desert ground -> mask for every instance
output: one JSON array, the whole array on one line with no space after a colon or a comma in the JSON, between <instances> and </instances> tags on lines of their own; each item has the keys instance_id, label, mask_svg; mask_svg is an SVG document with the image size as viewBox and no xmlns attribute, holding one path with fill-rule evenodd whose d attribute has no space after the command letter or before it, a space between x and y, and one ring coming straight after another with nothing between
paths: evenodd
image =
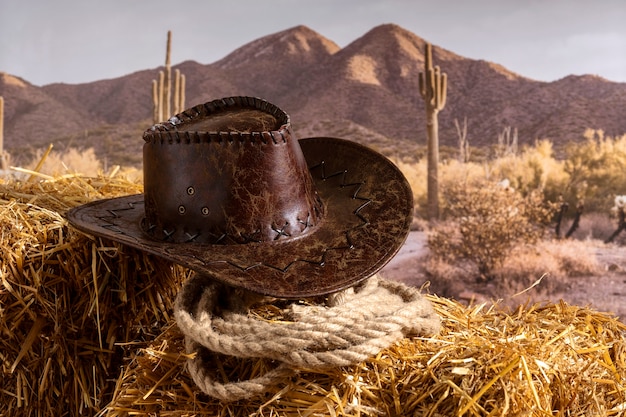
<instances>
[{"instance_id":1,"label":"desert ground","mask_svg":"<svg viewBox=\"0 0 626 417\"><path fill-rule=\"evenodd\" d=\"M541 291L541 283L520 295L508 294L498 294L497 300L492 297L493 288L489 288L489 283L468 281L459 284L456 289L443 294L437 294L437 282L431 282L430 292L466 303L498 302L514 308L515 304L558 302L562 300L570 304L584 307L588 306L595 310L614 314L626 322L626 247L607 245L599 241L589 241L597 258L600 270L596 275L570 277L563 288L556 292L548 293ZM421 231L411 231L406 242L397 255L380 272L384 278L405 282L404 283L420 287L429 280L424 267L428 252L426 233Z\"/></svg>"}]
</instances>

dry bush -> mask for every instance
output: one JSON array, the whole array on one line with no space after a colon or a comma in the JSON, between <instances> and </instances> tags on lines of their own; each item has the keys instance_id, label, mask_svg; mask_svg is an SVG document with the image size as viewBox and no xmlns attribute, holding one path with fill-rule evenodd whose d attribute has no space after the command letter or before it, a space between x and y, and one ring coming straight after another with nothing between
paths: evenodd
<instances>
[{"instance_id":1,"label":"dry bush","mask_svg":"<svg viewBox=\"0 0 626 417\"><path fill-rule=\"evenodd\" d=\"M598 273L600 268L594 249L588 242L572 240L550 241L541 242L537 250L549 253L557 259L558 259L561 272L564 276L572 277L594 275Z\"/></svg>"},{"instance_id":2,"label":"dry bush","mask_svg":"<svg viewBox=\"0 0 626 417\"><path fill-rule=\"evenodd\" d=\"M589 130L585 133L586 141L582 143L571 144L567 148L564 169L568 176L568 185L565 196L571 206L575 205L577 199L584 198L586 210L590 212L599 212L608 213L614 201L615 195L626 195L626 135L619 137L608 137L600 130Z\"/></svg>"},{"instance_id":3,"label":"dry bush","mask_svg":"<svg viewBox=\"0 0 626 417\"><path fill-rule=\"evenodd\" d=\"M586 134L587 142L568 145L564 153L565 159L561 161L555 157L552 143L547 140L539 140L532 146L526 146L519 154L510 154L480 163L472 162L462 163L453 158L449 159L442 158L439 168L440 193L444 195L448 189L463 184L468 187L482 184L507 180L511 187L525 195L539 190L547 201L555 202L562 198L571 207L575 207L579 202L584 201L586 215L593 212L608 213L616 195L626 195L626 135L614 138L604 136L603 132L591 131ZM412 188L417 208L416 212L422 216L426 200L426 163L424 159L414 162L397 158L395 162L406 176ZM446 200L442 197L441 206L445 211Z\"/></svg>"},{"instance_id":4,"label":"dry bush","mask_svg":"<svg viewBox=\"0 0 626 417\"><path fill-rule=\"evenodd\" d=\"M459 184L464 184L467 186L477 186L485 181L487 173L485 165L470 162L468 163L462 163L454 159L451 159L439 165L439 182L441 190L445 190ZM411 187L416 207L416 213L422 217L426 217L425 209L427 200L427 184L426 180L427 170L426 160L422 159L416 162L396 159L393 161L406 177ZM444 199L441 203L442 209L445 209L446 202Z\"/></svg>"},{"instance_id":5,"label":"dry bush","mask_svg":"<svg viewBox=\"0 0 626 417\"><path fill-rule=\"evenodd\" d=\"M94 177L102 173L102 163L97 157L93 148L89 148L85 150L79 150L75 148L70 148L63 151L52 150L49 154L45 155L43 151L38 151L36 156L33 161L26 165L28 169L35 170L40 173L50 176L58 176L66 174L79 174ZM42 161L44 165L38 166Z\"/></svg>"},{"instance_id":6,"label":"dry bush","mask_svg":"<svg viewBox=\"0 0 626 417\"><path fill-rule=\"evenodd\" d=\"M457 260L446 260L436 256L429 257L425 263L425 270L431 282L431 290L440 296L457 297L470 288L480 285L480 293L488 299L497 300L509 300L502 304L513 306L519 304L519 300L510 300L510 296L532 289L532 295L545 297L566 290L569 286L569 277L597 275L600 269L593 247L587 242L572 240L543 240L533 244L523 244L513 247L500 266L494 269L492 273L493 278L490 282L477 284L475 279L478 273L477 267L471 263Z\"/></svg>"},{"instance_id":7,"label":"dry bush","mask_svg":"<svg viewBox=\"0 0 626 417\"><path fill-rule=\"evenodd\" d=\"M493 279L493 271L502 264L513 248L522 243L533 243L543 236L546 224L553 214L552 208L544 203L540 193L534 193L524 196L514 190L493 184L475 188L466 188L459 186L446 190L445 197L448 203L447 215L452 225L437 228L429 237L428 245L434 256L449 260L466 260L475 264L481 278L488 280Z\"/></svg>"},{"instance_id":8,"label":"dry bush","mask_svg":"<svg viewBox=\"0 0 626 417\"><path fill-rule=\"evenodd\" d=\"M442 159L439 168L439 184L442 197L441 206L442 210L446 209L446 195L461 184L465 187L480 187L484 184L506 180L512 188L526 195L538 190L542 192L547 200L556 201L558 197L568 185L569 178L564 169L564 163L555 159L551 142L544 140L535 142L534 146L527 146L520 154L511 154L495 159L482 162L460 162L455 159ZM421 159L417 162L394 161L406 176L412 188L417 206L417 213L423 215L421 208L426 206L426 161Z\"/></svg>"},{"instance_id":9,"label":"dry bush","mask_svg":"<svg viewBox=\"0 0 626 417\"><path fill-rule=\"evenodd\" d=\"M554 158L552 142L545 140L538 141L531 147L527 147L519 154L507 155L492 161L490 165L491 176L496 181L507 179L511 187L523 193L528 193L534 190L542 190L548 199L555 201L557 197L567 185L568 177L565 171L563 162Z\"/></svg>"},{"instance_id":10,"label":"dry bush","mask_svg":"<svg viewBox=\"0 0 626 417\"><path fill-rule=\"evenodd\" d=\"M415 162L398 159L393 160L393 162L400 170L403 173L411 187L415 204L419 207L421 203L426 202L426 194L427 190L426 185L426 165L425 160Z\"/></svg>"},{"instance_id":11,"label":"dry bush","mask_svg":"<svg viewBox=\"0 0 626 417\"><path fill-rule=\"evenodd\" d=\"M456 160L449 160L448 162L442 165L440 173L440 182L443 188L448 188L452 185L459 184L475 185L485 181L488 171L485 165L471 162L463 163Z\"/></svg>"},{"instance_id":12,"label":"dry bush","mask_svg":"<svg viewBox=\"0 0 626 417\"><path fill-rule=\"evenodd\" d=\"M535 294L539 293L547 295L567 289L569 277L596 275L599 271L599 265L592 247L585 242L570 240L543 240L534 245L523 245L516 247L503 263L494 273L497 290L500 296L521 292L537 283L534 289Z\"/></svg>"}]
</instances>

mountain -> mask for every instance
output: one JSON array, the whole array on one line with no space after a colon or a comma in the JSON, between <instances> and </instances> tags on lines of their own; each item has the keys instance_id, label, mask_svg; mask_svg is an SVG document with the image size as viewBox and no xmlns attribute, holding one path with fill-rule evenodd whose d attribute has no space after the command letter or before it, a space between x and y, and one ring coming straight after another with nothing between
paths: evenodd
<instances>
[{"instance_id":1,"label":"mountain","mask_svg":"<svg viewBox=\"0 0 626 417\"><path fill-rule=\"evenodd\" d=\"M176 65L187 78L187 106L230 95L251 95L265 98L289 112L297 136L329 135L345 137L368 144L389 155L416 156L419 147L425 144L425 113L423 101L418 92L418 73L423 70L425 40L396 25L388 24L376 27L343 48L307 27L299 26L260 38L240 47L219 61L205 65L190 60ZM434 60L448 76L448 97L446 106L439 115L441 145L457 146L456 121L468 120L468 140L472 146L486 147L496 143L498 134L506 127L518 128L520 143L532 143L535 139L549 138L557 145L582 140L585 128L603 129L608 136L626 134L626 83L616 83L594 76L569 76L554 82L540 82L512 72L495 63L466 58L434 45ZM105 157L112 163L141 164L141 132L151 125L151 85L161 67L137 72L122 77L82 84L53 84L37 87L13 75L0 73L0 93L5 99L5 148L15 156L32 154L33 149L45 147L53 141L57 146L94 147L101 158Z\"/></svg>"}]
</instances>

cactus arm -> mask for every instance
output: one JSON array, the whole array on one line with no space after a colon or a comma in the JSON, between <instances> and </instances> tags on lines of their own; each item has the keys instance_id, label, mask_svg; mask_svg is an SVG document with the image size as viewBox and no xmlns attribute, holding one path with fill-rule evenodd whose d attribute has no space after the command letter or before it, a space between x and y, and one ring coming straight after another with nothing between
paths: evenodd
<instances>
[{"instance_id":1,"label":"cactus arm","mask_svg":"<svg viewBox=\"0 0 626 417\"><path fill-rule=\"evenodd\" d=\"M445 105L447 96L447 74L441 72L440 68L437 65L436 70L436 86L437 90L435 107L436 107L438 111L443 109Z\"/></svg>"},{"instance_id":2,"label":"cactus arm","mask_svg":"<svg viewBox=\"0 0 626 417\"><path fill-rule=\"evenodd\" d=\"M158 112L159 118L157 123L163 121L165 117L164 108L164 84L165 86L164 78L164 73L163 71L159 71L159 108Z\"/></svg>"},{"instance_id":3,"label":"cactus arm","mask_svg":"<svg viewBox=\"0 0 626 417\"><path fill-rule=\"evenodd\" d=\"M186 81L186 76L183 74L181 74L180 84L179 103L179 108L180 108L182 112L185 108L185 101L186 97L185 93Z\"/></svg>"},{"instance_id":4,"label":"cactus arm","mask_svg":"<svg viewBox=\"0 0 626 417\"><path fill-rule=\"evenodd\" d=\"M181 75L179 69L175 69L174 75L173 108L173 114L177 114L181 112L183 110L179 108L180 100L180 79Z\"/></svg>"},{"instance_id":5,"label":"cactus arm","mask_svg":"<svg viewBox=\"0 0 626 417\"><path fill-rule=\"evenodd\" d=\"M158 84L157 80L152 80L152 90L153 112L153 123L155 124L159 122L159 103L158 88Z\"/></svg>"}]
</instances>

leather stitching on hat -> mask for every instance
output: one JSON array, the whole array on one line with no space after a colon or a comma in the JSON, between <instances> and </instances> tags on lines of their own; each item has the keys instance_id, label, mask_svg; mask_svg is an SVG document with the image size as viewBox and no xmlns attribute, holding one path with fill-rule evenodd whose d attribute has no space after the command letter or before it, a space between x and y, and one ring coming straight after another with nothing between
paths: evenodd
<instances>
[{"instance_id":1,"label":"leather stitching on hat","mask_svg":"<svg viewBox=\"0 0 626 417\"><path fill-rule=\"evenodd\" d=\"M229 261L226 263L242 271L246 271L263 266L284 273L288 271L295 263L305 263L323 266L326 262L327 257L331 251L348 250L355 248L351 233L368 225L370 221L360 212L373 201L369 198L365 197L359 195L365 182L358 182L346 183L347 170L340 170L331 174L326 174L326 167L323 160L318 165L311 167L309 171L320 170L320 179L327 180L336 177L341 177L339 188L354 187L351 199L363 201L353 212L356 217L360 219L361 223L344 232L346 244L342 246L330 247L322 250L318 259L308 259L300 258L288 263L285 267L281 267L261 262L245 266ZM115 224L111 223L109 219L114 219L120 217L114 212L121 210L130 210L136 208L134 204L130 203L128 208L113 210L108 210L113 216L101 216L97 218L104 222L100 226L107 229L116 231L118 233L123 233ZM252 237L256 231L250 235L240 234L240 238L249 239L249 242L258 242ZM215 244L220 244L220 242L227 238L228 234L222 234L216 238ZM163 232L166 236L165 240L175 232L175 230L169 231L164 229ZM207 262L194 256L192 257L202 264L207 265ZM285 233L280 231L282 229L272 228L278 233L277 237Z\"/></svg>"}]
</instances>

